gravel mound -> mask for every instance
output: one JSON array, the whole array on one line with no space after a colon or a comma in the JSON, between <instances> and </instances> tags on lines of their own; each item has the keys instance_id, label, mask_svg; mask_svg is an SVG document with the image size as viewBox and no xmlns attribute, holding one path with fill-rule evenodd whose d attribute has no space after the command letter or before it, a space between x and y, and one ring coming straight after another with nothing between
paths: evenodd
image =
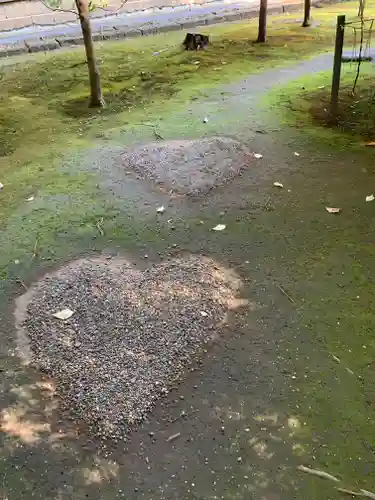
<instances>
[{"instance_id":1,"label":"gravel mound","mask_svg":"<svg viewBox=\"0 0 375 500\"><path fill-rule=\"evenodd\" d=\"M121 156L120 163L126 170L132 169L143 179L151 180L166 191L178 194L189 195L205 194L214 187L221 185L239 175L242 170L249 165L252 157L247 149L240 143L232 139L223 137L213 137L196 140L177 140L152 143L126 150Z\"/></svg>"},{"instance_id":2,"label":"gravel mound","mask_svg":"<svg viewBox=\"0 0 375 500\"><path fill-rule=\"evenodd\" d=\"M235 274L205 257L192 256L185 258L177 258L140 271L123 259L94 259L75 261L53 274L47 275L32 288L17 305L16 318L23 318L18 327L27 338L33 363L55 378L62 405L74 419L85 423L91 432L104 438L124 439L134 424L141 421L160 396L167 394L173 382L180 378L192 359L215 334L219 325L225 318L227 311L239 304L236 298L241 282ZM58 319L52 315L66 308L75 312L69 319Z\"/></svg>"}]
</instances>

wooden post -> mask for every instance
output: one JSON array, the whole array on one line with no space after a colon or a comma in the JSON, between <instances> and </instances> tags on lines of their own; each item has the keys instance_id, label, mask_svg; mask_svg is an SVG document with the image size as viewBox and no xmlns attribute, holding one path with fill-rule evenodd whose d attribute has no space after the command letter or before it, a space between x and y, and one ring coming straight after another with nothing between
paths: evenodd
<instances>
[{"instance_id":1,"label":"wooden post","mask_svg":"<svg viewBox=\"0 0 375 500\"><path fill-rule=\"evenodd\" d=\"M337 18L336 32L335 47L333 69L332 85L331 94L331 100L330 119L335 122L337 118L338 106L338 102L340 83L341 70L342 58L344 39L345 15L338 15Z\"/></svg>"}]
</instances>

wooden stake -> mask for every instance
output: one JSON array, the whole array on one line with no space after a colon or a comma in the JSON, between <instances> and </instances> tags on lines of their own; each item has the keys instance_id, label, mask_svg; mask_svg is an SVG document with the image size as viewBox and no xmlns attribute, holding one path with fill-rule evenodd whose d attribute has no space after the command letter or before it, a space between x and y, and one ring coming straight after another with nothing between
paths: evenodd
<instances>
[{"instance_id":1,"label":"wooden stake","mask_svg":"<svg viewBox=\"0 0 375 500\"><path fill-rule=\"evenodd\" d=\"M336 34L335 47L333 69L332 85L331 94L331 100L330 119L333 123L337 121L338 106L338 102L340 83L341 70L342 58L344 39L345 15L337 16Z\"/></svg>"}]
</instances>

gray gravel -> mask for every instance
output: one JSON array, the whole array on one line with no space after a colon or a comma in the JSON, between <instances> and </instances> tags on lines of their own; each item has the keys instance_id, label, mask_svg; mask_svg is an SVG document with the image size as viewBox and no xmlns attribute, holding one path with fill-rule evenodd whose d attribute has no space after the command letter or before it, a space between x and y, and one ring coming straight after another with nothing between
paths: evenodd
<instances>
[{"instance_id":1,"label":"gray gravel","mask_svg":"<svg viewBox=\"0 0 375 500\"><path fill-rule=\"evenodd\" d=\"M178 194L189 195L205 194L218 185L224 184L238 175L254 160L247 148L237 141L223 137L211 137L194 140L175 140L152 143L126 150L121 156L120 163L127 170L132 169L143 179L148 179L165 191Z\"/></svg>"},{"instance_id":2,"label":"gray gravel","mask_svg":"<svg viewBox=\"0 0 375 500\"><path fill-rule=\"evenodd\" d=\"M90 434L117 440L123 440L135 424L143 420L158 398L167 394L174 382L179 379L192 360L215 335L228 310L236 306L236 295L240 287L240 279L234 274L205 257L190 256L185 258L177 258L140 271L124 259L94 259L75 261L53 274L45 276L27 294L28 301L23 301L23 309L15 315L23 318L22 328L28 339L33 363L55 379L62 406L76 422L85 423ZM52 314L69 307L75 314L65 321L54 318Z\"/></svg>"}]
</instances>

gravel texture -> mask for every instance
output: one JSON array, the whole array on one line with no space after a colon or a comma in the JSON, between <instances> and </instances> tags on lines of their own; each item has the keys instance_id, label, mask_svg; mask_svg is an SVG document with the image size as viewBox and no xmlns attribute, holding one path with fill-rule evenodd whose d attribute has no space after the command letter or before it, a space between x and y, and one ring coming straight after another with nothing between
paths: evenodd
<instances>
[{"instance_id":1,"label":"gravel texture","mask_svg":"<svg viewBox=\"0 0 375 500\"><path fill-rule=\"evenodd\" d=\"M162 142L157 142L135 147L124 152L121 156L120 162L126 170L132 169L143 179L149 179L165 191L178 194L187 195L205 194L215 187L224 184L231 179L240 174L242 170L251 164L252 157L246 147L233 139L222 137L212 137L193 140L174 140Z\"/></svg>"},{"instance_id":2,"label":"gravel texture","mask_svg":"<svg viewBox=\"0 0 375 500\"><path fill-rule=\"evenodd\" d=\"M47 275L30 290L18 304L17 318L23 318L18 327L28 339L32 362L43 371L55 378L63 409L68 410L73 419L87 425L89 432L103 438L124 439L135 423L141 422L159 397L167 394L173 383L180 378L193 359L215 335L227 312L241 303L236 298L241 282L235 274L205 257L189 256L171 260L140 271L124 259L94 259L75 261L53 274ZM66 308L75 312L68 320L60 320L52 315Z\"/></svg>"}]
</instances>

